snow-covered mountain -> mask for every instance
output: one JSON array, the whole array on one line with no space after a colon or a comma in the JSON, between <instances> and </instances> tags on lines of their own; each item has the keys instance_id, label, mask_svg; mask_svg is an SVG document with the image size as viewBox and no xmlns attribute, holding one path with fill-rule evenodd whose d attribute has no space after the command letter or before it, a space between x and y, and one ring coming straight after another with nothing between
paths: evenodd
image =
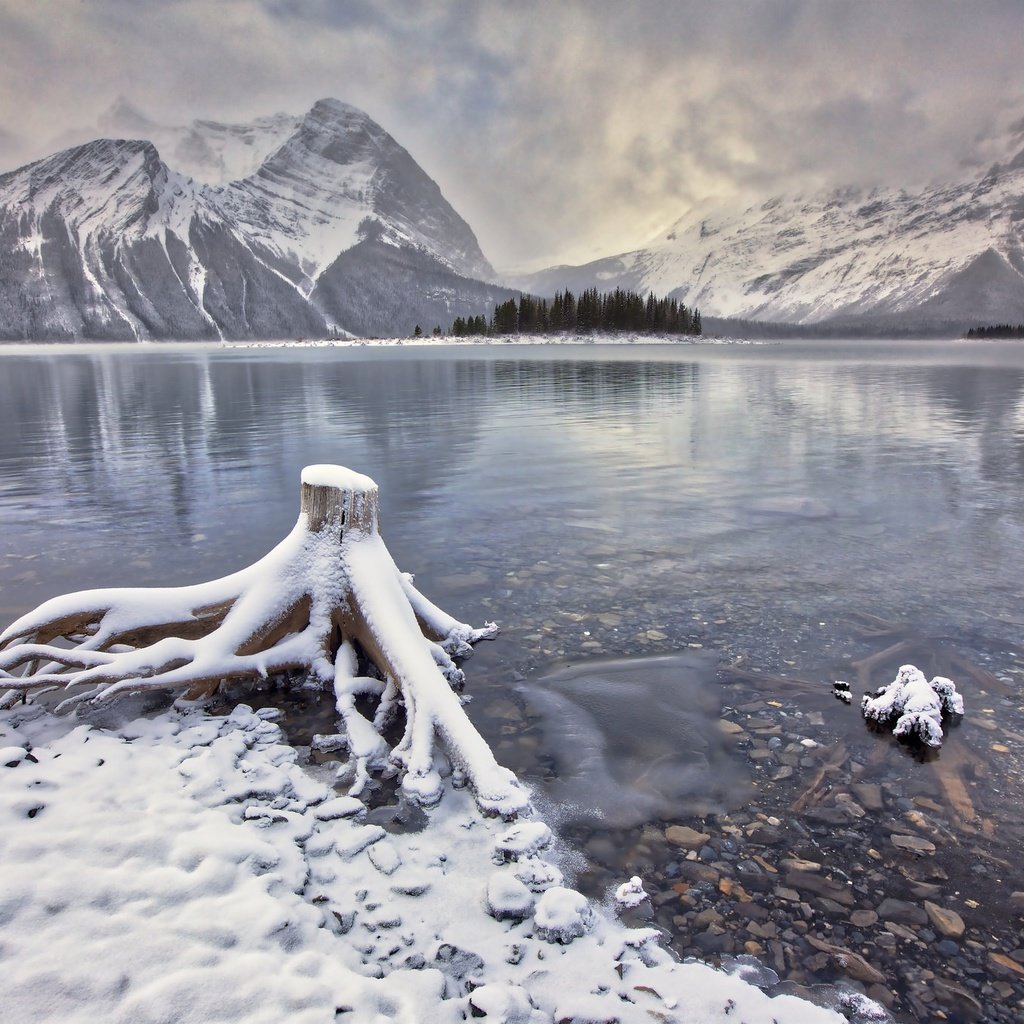
<instances>
[{"instance_id":1,"label":"snow-covered mountain","mask_svg":"<svg viewBox=\"0 0 1024 1024\"><path fill-rule=\"evenodd\" d=\"M801 324L828 323L838 328L958 329L975 323L1024 322L1024 119L1013 125L1001 139L1002 161L957 183L936 185L917 191L850 188L815 197L780 197L744 210L718 205L692 211L642 249L575 267L555 267L509 282L537 294L553 294L556 290L621 287L672 295L710 315Z\"/></svg>"},{"instance_id":2,"label":"snow-covered mountain","mask_svg":"<svg viewBox=\"0 0 1024 1024\"><path fill-rule=\"evenodd\" d=\"M171 167L152 141L105 138L72 148L0 176L0 338L230 338L408 334L418 322L425 330L503 299L510 293L489 283L496 277L470 229L408 152L362 111L335 100L321 100L305 116L276 115L239 126L200 120L185 128L162 128L121 103L107 115L108 126L155 138L174 156Z\"/></svg>"}]
</instances>

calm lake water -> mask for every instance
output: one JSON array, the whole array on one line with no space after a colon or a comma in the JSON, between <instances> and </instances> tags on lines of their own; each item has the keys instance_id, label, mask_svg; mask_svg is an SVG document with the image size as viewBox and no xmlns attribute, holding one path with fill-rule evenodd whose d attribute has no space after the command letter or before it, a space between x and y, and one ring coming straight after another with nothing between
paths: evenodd
<instances>
[{"instance_id":1,"label":"calm lake water","mask_svg":"<svg viewBox=\"0 0 1024 1024\"><path fill-rule=\"evenodd\" d=\"M273 545L296 519L299 470L309 462L336 462L372 475L381 486L385 536L400 565L418 573L426 589L463 616L496 615L505 629L504 657L531 670L587 641L564 616L643 608L642 622L678 641L739 643L762 667L779 667L815 647L850 610L911 621L922 631L993 647L1018 640L1024 620L1024 345L845 345L277 350L116 348L0 353L0 615L11 617L56 592L89 586L186 583L233 571ZM655 642L619 631L590 640L616 656ZM558 623L559 634L525 642L540 626Z\"/></svg>"},{"instance_id":2,"label":"calm lake water","mask_svg":"<svg viewBox=\"0 0 1024 1024\"><path fill-rule=\"evenodd\" d=\"M684 655L676 718L652 714L643 729L659 758L673 736L699 737L746 698L814 709L828 737L856 745L894 778L929 769L863 729L858 713L829 697L832 680L858 678L853 663L902 640L909 660L941 647L998 678L996 690L967 679L968 717L949 739L974 759L969 790L993 825L984 841L1014 844L1024 839L1012 809L1020 780L1019 722L1024 678L1024 345L856 342L827 344L334 349L98 348L0 350L0 616L5 622L56 593L96 586L185 584L226 574L254 560L287 533L297 516L299 471L306 463L335 462L375 477L381 488L382 531L396 559L441 606L469 621L497 618L504 632L468 663L470 712L506 762L541 783L586 769L558 763L557 708L538 707L537 679L553 671L561 697L575 701L572 672L591 660ZM643 804L649 821L697 811L701 789L714 789L716 807L734 808L750 800L750 767L726 768L717 741L692 763L678 765L678 790ZM616 721L617 783L634 786L630 764L643 776L644 749L620 750L629 703L617 678L605 686L611 702L570 721L581 743ZM738 666L745 691L717 690L722 665ZM756 683L774 677L801 679L791 691ZM638 684L637 709L655 699Z\"/></svg>"}]
</instances>

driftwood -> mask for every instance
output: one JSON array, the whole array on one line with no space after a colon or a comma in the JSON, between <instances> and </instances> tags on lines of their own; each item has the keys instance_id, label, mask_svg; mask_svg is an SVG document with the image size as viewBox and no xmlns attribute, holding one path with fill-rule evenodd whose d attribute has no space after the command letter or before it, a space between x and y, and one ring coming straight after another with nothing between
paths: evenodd
<instances>
[{"instance_id":1,"label":"driftwood","mask_svg":"<svg viewBox=\"0 0 1024 1024\"><path fill-rule=\"evenodd\" d=\"M453 659L470 654L472 644L497 633L493 623L476 630L450 616L426 599L396 567L378 531L378 489L372 479L336 466L310 466L302 472L300 516L292 532L262 559L237 573L212 582L180 588L139 588L84 591L52 599L25 615L0 634L0 686L17 695L61 687L72 691L61 707L85 701L105 701L126 693L155 689L177 690L193 700L212 694L222 682L299 670L316 683L334 688L359 788L370 769L392 763L402 770L406 795L426 805L437 801L443 791L435 755L439 740L457 775L470 783L483 810L514 817L528 802L512 773L497 764L488 746L469 721L454 690L465 678ZM404 707L405 721L401 740L390 751L381 733ZM380 697L373 722L356 710L355 698L368 693Z\"/></svg>"},{"instance_id":2,"label":"driftwood","mask_svg":"<svg viewBox=\"0 0 1024 1024\"><path fill-rule=\"evenodd\" d=\"M865 690L873 689L872 679L876 672L888 665L912 661L918 664L930 663L932 674L944 676L958 674L967 676L983 690L1005 696L1010 695L1011 689L990 671L974 663L949 644L946 639L917 633L907 623L885 620L865 612L854 612L849 616L855 632L861 637L867 639L893 638L894 642L890 646L852 662L852 667L857 671L858 683Z\"/></svg>"}]
</instances>

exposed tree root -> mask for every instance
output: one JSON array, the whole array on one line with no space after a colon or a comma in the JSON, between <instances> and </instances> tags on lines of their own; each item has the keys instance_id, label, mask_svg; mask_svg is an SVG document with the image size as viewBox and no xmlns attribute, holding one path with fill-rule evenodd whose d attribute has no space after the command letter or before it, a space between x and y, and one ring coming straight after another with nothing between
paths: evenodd
<instances>
[{"instance_id":1,"label":"exposed tree root","mask_svg":"<svg viewBox=\"0 0 1024 1024\"><path fill-rule=\"evenodd\" d=\"M499 766L452 692L465 680L453 658L469 655L473 643L496 634L494 623L477 630L451 617L425 598L396 567L378 531L378 492L374 481L338 466L311 466L302 471L301 513L294 529L277 547L251 566L220 580L188 587L92 590L54 598L19 619L0 635L0 687L15 695L56 687L72 691L59 707L153 689L176 689L192 700L212 694L222 682L300 670L325 687L333 685L359 783L370 769L391 762L404 772L403 787L409 796L426 805L439 800L443 784L435 758L439 739L459 780L470 783L483 810L512 817L525 808L528 799L511 772ZM401 741L390 751L380 731L404 708L405 726ZM356 711L354 696L371 691L381 698L373 723Z\"/></svg>"}]
</instances>

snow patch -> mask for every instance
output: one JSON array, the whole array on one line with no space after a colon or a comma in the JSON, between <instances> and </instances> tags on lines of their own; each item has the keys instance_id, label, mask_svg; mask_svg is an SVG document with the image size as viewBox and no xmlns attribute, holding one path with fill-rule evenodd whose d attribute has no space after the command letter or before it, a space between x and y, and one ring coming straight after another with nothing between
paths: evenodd
<instances>
[{"instance_id":1,"label":"snow patch","mask_svg":"<svg viewBox=\"0 0 1024 1024\"><path fill-rule=\"evenodd\" d=\"M343 491L363 492L377 491L377 484L369 477L341 466L327 464L308 465L301 471L301 482L308 485L329 488L336 488Z\"/></svg>"},{"instance_id":2,"label":"snow patch","mask_svg":"<svg viewBox=\"0 0 1024 1024\"><path fill-rule=\"evenodd\" d=\"M243 705L221 717L187 706L105 727L29 705L0 712L0 745L32 752L11 767L0 766L0 921L17 942L17 956L6 958L3 1009L8 1020L98 1020L126 1024L166 1019L247 1024L316 1024L337 1014L358 1024L385 1019L411 1024L455 1024L474 1012L510 1024L551 1024L556 1020L661 1019L667 1010L687 1024L770 1024L843 1024L839 1015L788 996L773 997L700 963L679 964L658 948L653 931L631 931L568 888L551 887L537 900L534 919L488 914L480 895L490 889L496 905L509 912L513 894L524 903L533 895L508 883L528 863L545 872L535 857L496 870L490 857L497 841L511 830L481 815L468 791L451 791L421 832L391 834L330 813L340 797L305 774L268 712L256 713Z\"/></svg>"}]
</instances>

